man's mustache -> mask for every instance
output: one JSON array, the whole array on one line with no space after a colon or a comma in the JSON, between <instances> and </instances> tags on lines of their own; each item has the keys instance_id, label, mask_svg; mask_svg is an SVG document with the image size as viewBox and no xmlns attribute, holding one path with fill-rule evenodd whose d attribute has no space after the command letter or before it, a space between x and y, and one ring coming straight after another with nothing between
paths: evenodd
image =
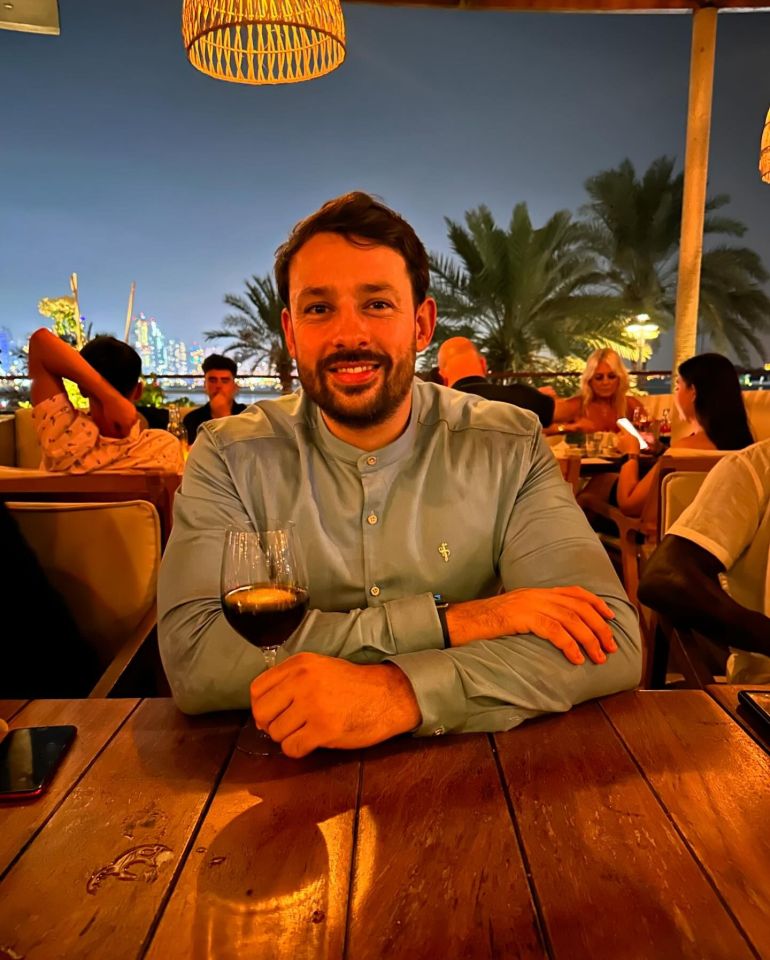
<instances>
[{"instance_id":1,"label":"man's mustache","mask_svg":"<svg viewBox=\"0 0 770 960\"><path fill-rule=\"evenodd\" d=\"M388 368L392 362L389 356L366 350L347 350L345 351L338 351L328 356L321 361L319 365L319 370L328 370L333 366L338 364L375 363L381 366Z\"/></svg>"}]
</instances>

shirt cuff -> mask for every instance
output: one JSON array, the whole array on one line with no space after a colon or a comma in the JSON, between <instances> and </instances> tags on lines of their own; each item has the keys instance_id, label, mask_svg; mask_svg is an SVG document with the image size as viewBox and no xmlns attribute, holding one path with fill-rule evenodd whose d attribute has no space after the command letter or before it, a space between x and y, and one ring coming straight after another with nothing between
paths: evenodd
<instances>
[{"instance_id":1,"label":"shirt cuff","mask_svg":"<svg viewBox=\"0 0 770 960\"><path fill-rule=\"evenodd\" d=\"M445 650L431 650L408 653L385 659L402 670L410 681L421 712L421 724L412 732L417 736L439 735L460 727L466 719L466 698L461 679L451 656Z\"/></svg>"},{"instance_id":2,"label":"shirt cuff","mask_svg":"<svg viewBox=\"0 0 770 960\"><path fill-rule=\"evenodd\" d=\"M443 633L433 597L427 593L386 602L384 606L396 651L405 653L435 649L444 649Z\"/></svg>"}]
</instances>

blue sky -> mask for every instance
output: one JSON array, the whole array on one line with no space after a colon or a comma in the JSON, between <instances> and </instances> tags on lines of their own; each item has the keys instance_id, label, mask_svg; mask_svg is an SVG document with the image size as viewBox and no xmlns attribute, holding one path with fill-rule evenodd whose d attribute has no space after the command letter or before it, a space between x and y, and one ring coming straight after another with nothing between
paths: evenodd
<instances>
[{"instance_id":1,"label":"blue sky","mask_svg":"<svg viewBox=\"0 0 770 960\"><path fill-rule=\"evenodd\" d=\"M82 310L97 330L121 332L130 281L137 280L136 310L155 316L167 334L191 341L222 321L224 293L241 291L244 278L271 270L273 251L294 223L330 197L356 187L378 194L410 220L430 249L448 253L443 217L461 219L465 210L484 202L505 222L515 202L526 201L537 224L562 207L575 211L584 199L582 184L589 175L629 157L640 171L660 153L683 159L690 36L689 15L545 15L354 5L345 7L349 44L346 64L329 77L299 86L256 88L216 82L189 67L181 43L178 3L139 0L105 3L101 0L60 0L62 34L58 39L0 31L0 87L4 92L0 131L1 189L0 322L20 337L38 326L37 299L68 293L69 272L79 274ZM750 226L746 241L770 264L770 190L756 175L759 137L770 98L770 14L720 15L709 190L733 196L728 212Z\"/></svg>"}]
</instances>

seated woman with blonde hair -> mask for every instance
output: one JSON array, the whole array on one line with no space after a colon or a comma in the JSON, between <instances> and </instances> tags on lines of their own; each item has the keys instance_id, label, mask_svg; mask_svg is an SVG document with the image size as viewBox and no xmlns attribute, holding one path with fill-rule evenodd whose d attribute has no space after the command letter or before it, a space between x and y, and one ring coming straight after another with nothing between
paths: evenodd
<instances>
[{"instance_id":1,"label":"seated woman with blonde hair","mask_svg":"<svg viewBox=\"0 0 770 960\"><path fill-rule=\"evenodd\" d=\"M672 449L737 450L751 445L754 441L749 424L737 374L731 362L719 353L705 353L688 359L679 366L674 400L680 415L688 423L689 433L672 445ZM658 462L641 480L639 476L640 443L632 436L624 432L617 442L617 449L628 454L629 459L620 469L617 486L617 504L625 515L634 517L641 515L649 494L655 488L660 466Z\"/></svg>"},{"instance_id":2,"label":"seated woman with blonde hair","mask_svg":"<svg viewBox=\"0 0 770 960\"><path fill-rule=\"evenodd\" d=\"M635 411L643 406L639 400L628 395L629 380L627 371L619 355L612 348L597 349L589 356L580 383L580 394L561 402L558 406L558 421L546 430L547 434L565 433L569 431L598 432L618 432L617 419L625 417L632 419Z\"/></svg>"}]
</instances>

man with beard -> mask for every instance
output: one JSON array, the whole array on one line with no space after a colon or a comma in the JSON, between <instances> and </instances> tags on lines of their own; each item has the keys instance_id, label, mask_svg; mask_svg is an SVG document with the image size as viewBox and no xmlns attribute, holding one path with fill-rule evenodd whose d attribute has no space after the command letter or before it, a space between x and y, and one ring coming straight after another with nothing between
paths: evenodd
<instances>
[{"instance_id":1,"label":"man with beard","mask_svg":"<svg viewBox=\"0 0 770 960\"><path fill-rule=\"evenodd\" d=\"M427 294L429 275L426 251L404 219L362 192L330 201L295 228L275 258L277 286L285 306L282 319L287 346L297 365L302 394L257 403L238 417L204 424L188 461L159 583L160 645L171 688L179 707L189 713L250 706L256 721L291 757L303 756L318 747L360 748L409 731L419 734L509 729L528 718L636 685L642 658L636 619L606 556L563 480L532 413L414 380L415 356L431 342L437 305ZM268 521L295 522L308 569L311 610L279 653L279 665L265 672L263 655L228 626L220 606L219 570L226 527L264 527Z\"/></svg>"}]
</instances>

